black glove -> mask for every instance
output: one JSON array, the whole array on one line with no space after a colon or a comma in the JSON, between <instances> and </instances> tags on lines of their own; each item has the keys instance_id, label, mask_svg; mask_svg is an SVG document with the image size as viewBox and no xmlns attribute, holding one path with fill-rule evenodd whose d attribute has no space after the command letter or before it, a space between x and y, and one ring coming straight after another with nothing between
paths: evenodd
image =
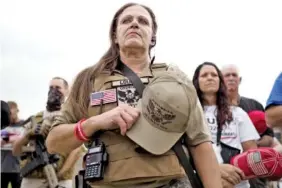
<instances>
[{"instance_id":1,"label":"black glove","mask_svg":"<svg viewBox=\"0 0 282 188\"><path fill-rule=\"evenodd\" d=\"M45 138L46 138L50 130L52 123L51 119L44 119L44 121L40 124L36 123L34 116L33 118L32 116L30 128L28 130L26 136L29 137L35 137L33 136L41 135Z\"/></svg>"}]
</instances>

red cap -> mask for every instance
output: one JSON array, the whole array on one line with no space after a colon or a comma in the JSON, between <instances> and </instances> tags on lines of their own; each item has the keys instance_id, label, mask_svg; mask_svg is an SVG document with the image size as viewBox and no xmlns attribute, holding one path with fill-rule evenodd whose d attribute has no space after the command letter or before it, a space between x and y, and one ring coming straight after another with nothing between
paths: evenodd
<instances>
[{"instance_id":1,"label":"red cap","mask_svg":"<svg viewBox=\"0 0 282 188\"><path fill-rule=\"evenodd\" d=\"M248 113L249 116L255 127L257 131L260 135L264 133L267 129L267 126L265 118L265 113L262 111L261 111L255 110L257 111L252 111Z\"/></svg>"},{"instance_id":2,"label":"red cap","mask_svg":"<svg viewBox=\"0 0 282 188\"><path fill-rule=\"evenodd\" d=\"M276 180L282 178L282 154L272 148L268 148L260 147L262 148L252 149L233 157L230 162L233 165L237 167L243 171L247 179L254 178L254 177L267 178L271 180Z\"/></svg>"}]
</instances>

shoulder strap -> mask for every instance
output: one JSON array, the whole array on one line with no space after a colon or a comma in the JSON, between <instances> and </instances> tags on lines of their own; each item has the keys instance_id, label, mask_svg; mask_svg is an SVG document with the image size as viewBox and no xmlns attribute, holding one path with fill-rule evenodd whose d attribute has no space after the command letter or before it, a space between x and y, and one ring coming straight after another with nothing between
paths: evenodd
<instances>
[{"instance_id":1,"label":"shoulder strap","mask_svg":"<svg viewBox=\"0 0 282 188\"><path fill-rule=\"evenodd\" d=\"M143 83L139 77L126 65L123 63L121 61L119 67L121 72L128 78L136 89L138 93L140 98L142 98L143 91L145 87Z\"/></svg>"},{"instance_id":2,"label":"shoulder strap","mask_svg":"<svg viewBox=\"0 0 282 188\"><path fill-rule=\"evenodd\" d=\"M195 173L193 168L185 153L181 143L183 139L182 137L172 148L176 154L177 157L180 163L183 167L186 173L187 177L188 177L193 188L201 188L203 187L199 177ZM141 98L145 87L140 78L127 66L124 63L120 62L120 70L131 82L136 89L140 97ZM191 160L192 160L192 156L190 155ZM189 149L188 146L187 149Z\"/></svg>"},{"instance_id":3,"label":"shoulder strap","mask_svg":"<svg viewBox=\"0 0 282 188\"><path fill-rule=\"evenodd\" d=\"M186 173L186 174L190 181L192 187L195 188L203 188L203 186L201 180L196 172L193 159L188 147L187 145L187 149L189 154L189 159L188 158L184 151L182 141L183 141L183 137L182 139L178 140L176 144L174 145L172 149L173 149L180 163L183 167ZM190 161L188 160L190 159Z\"/></svg>"},{"instance_id":4,"label":"shoulder strap","mask_svg":"<svg viewBox=\"0 0 282 188\"><path fill-rule=\"evenodd\" d=\"M217 132L216 143L217 147L220 143L221 142L222 128L219 123L219 121L217 124L218 128L217 126Z\"/></svg>"}]
</instances>

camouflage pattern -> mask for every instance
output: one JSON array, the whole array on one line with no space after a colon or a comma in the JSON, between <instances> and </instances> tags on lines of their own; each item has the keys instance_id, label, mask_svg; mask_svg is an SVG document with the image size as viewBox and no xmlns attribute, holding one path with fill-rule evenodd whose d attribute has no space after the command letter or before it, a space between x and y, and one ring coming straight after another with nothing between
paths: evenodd
<instances>
[{"instance_id":1,"label":"camouflage pattern","mask_svg":"<svg viewBox=\"0 0 282 188\"><path fill-rule=\"evenodd\" d=\"M22 181L21 186L19 187L24 188L49 188L47 181L43 179L33 178L23 178ZM72 184L72 180L61 180L63 181L59 181L59 185L65 188L73 188Z\"/></svg>"},{"instance_id":2,"label":"camouflage pattern","mask_svg":"<svg viewBox=\"0 0 282 188\"><path fill-rule=\"evenodd\" d=\"M38 169L40 170L36 170L26 177L31 178L45 178L43 171L43 169ZM25 166L26 165L31 162L32 159L28 154L25 159L21 160L20 163L21 168ZM40 112L38 113L34 116L35 118L36 123L42 123L43 121L43 112ZM31 131L32 127L32 124L30 123L28 123L24 125L25 129L26 133L27 132ZM32 141L31 141L27 144L30 146L34 146L34 142Z\"/></svg>"},{"instance_id":3,"label":"camouflage pattern","mask_svg":"<svg viewBox=\"0 0 282 188\"><path fill-rule=\"evenodd\" d=\"M50 114L46 113L42 112L40 112L35 115L35 119L36 123L45 123L46 120L52 122L52 119L55 117L50 117ZM27 178L46 178L44 173L43 168L41 169L36 170L26 177ZM62 167L65 161L66 157L67 156L60 156L59 155L60 159L55 165L54 163L55 172L56 170L57 174ZM72 167L69 171L64 174L63 175L59 180L65 180L72 179L72 178L74 171L74 167ZM22 167L31 162L32 159L31 156L27 156L26 159L20 161L20 166ZM26 131L30 131L32 128L30 123L29 123L25 125L24 124ZM31 140L29 143L29 145L34 145L34 142ZM50 124L51 126L51 123Z\"/></svg>"},{"instance_id":4,"label":"camouflage pattern","mask_svg":"<svg viewBox=\"0 0 282 188\"><path fill-rule=\"evenodd\" d=\"M192 187L188 178L186 177L181 179L180 179L176 181L176 182L171 185L167 186L170 188L192 188Z\"/></svg>"}]
</instances>

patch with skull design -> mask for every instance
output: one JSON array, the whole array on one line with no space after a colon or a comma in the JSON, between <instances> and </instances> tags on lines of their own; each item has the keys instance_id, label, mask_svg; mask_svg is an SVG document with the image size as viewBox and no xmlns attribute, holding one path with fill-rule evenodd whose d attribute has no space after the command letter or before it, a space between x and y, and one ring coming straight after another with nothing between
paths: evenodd
<instances>
[{"instance_id":1,"label":"patch with skull design","mask_svg":"<svg viewBox=\"0 0 282 188\"><path fill-rule=\"evenodd\" d=\"M140 98L138 93L136 89L128 79L123 79L125 80L113 81L112 83L112 87L115 87L117 91L117 97L118 105L123 104L128 104L129 106L136 107L139 99ZM149 79L147 78L141 78L141 80L145 85L149 83Z\"/></svg>"}]
</instances>

